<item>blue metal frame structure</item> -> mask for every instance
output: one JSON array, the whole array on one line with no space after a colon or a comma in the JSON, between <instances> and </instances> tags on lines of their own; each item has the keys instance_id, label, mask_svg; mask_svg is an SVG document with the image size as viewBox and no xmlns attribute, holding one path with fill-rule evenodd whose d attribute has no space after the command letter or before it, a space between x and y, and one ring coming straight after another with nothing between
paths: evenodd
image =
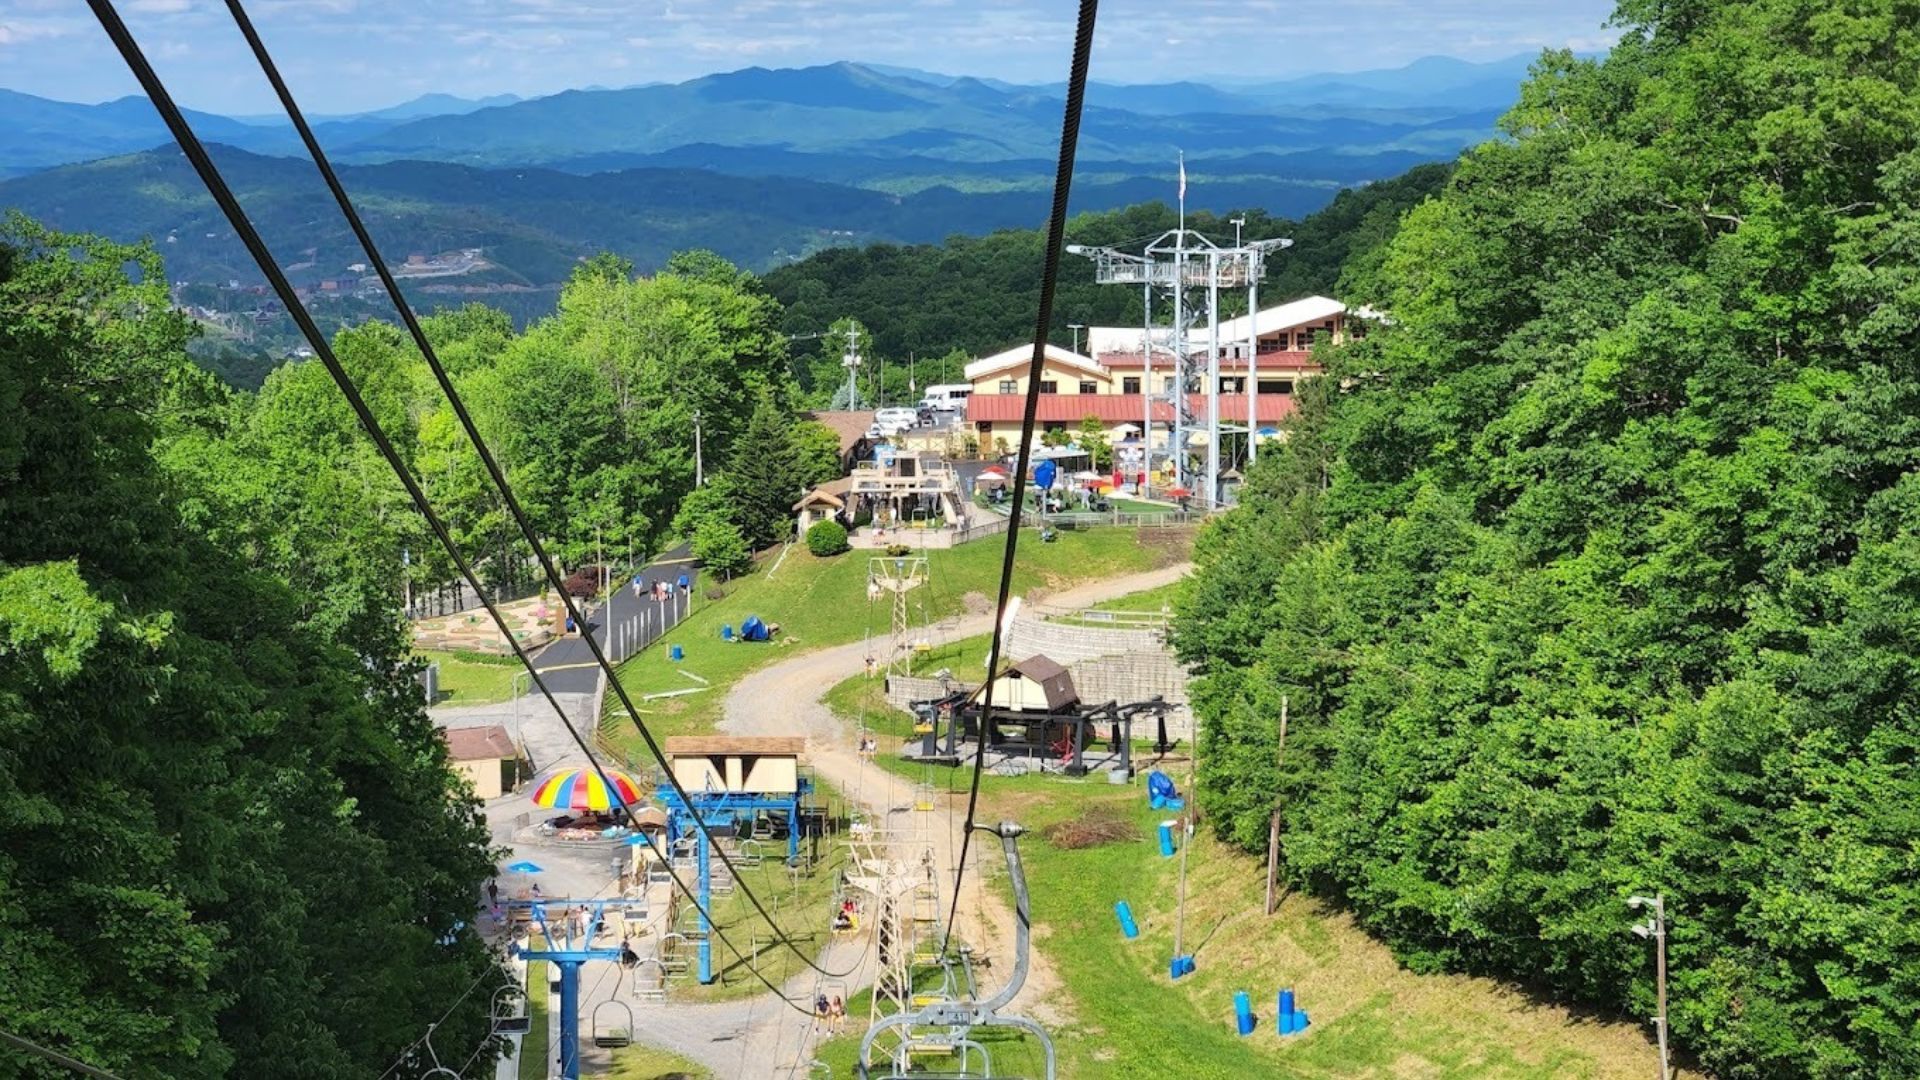
<instances>
[{"instance_id":1,"label":"blue metal frame structure","mask_svg":"<svg viewBox=\"0 0 1920 1080\"><path fill-rule=\"evenodd\" d=\"M790 794L768 794L719 791L689 792L689 801L682 801L671 787L663 785L656 791L656 799L668 812L667 838L669 851L683 837L692 837L697 847L698 932L697 977L701 984L710 984L715 976L712 959L712 927L705 914L711 910L711 851L708 831L697 827L696 819L709 829L736 828L743 818L749 822L761 810L786 812L788 823L788 862L798 860L802 821L801 812L803 800L813 791L811 779L799 777L796 791Z\"/></svg>"},{"instance_id":2,"label":"blue metal frame structure","mask_svg":"<svg viewBox=\"0 0 1920 1080\"><path fill-rule=\"evenodd\" d=\"M550 899L533 901L512 901L509 907L528 907L547 944L546 948L522 950L521 956L530 961L546 961L556 964L560 973L560 1055L562 1080L578 1080L580 1073L579 1022L579 969L583 963L594 960L619 962L622 956L621 948L594 947L591 943L601 930L607 907L625 908L634 905L635 901ZM547 921L547 909L568 911L584 905L589 911L589 921L584 935L575 936L571 920L563 917L557 931Z\"/></svg>"}]
</instances>

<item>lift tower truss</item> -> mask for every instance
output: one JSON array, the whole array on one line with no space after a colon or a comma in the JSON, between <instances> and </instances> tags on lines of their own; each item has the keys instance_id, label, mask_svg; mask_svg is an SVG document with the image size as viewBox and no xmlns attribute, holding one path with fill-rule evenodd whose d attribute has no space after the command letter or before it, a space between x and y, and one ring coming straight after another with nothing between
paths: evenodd
<instances>
[{"instance_id":1,"label":"lift tower truss","mask_svg":"<svg viewBox=\"0 0 1920 1080\"><path fill-rule=\"evenodd\" d=\"M929 572L928 558L924 555L876 556L869 559L869 588L876 594L885 593L890 597L891 629L885 672L888 677L910 675L914 654L921 643L919 637L925 635L925 626L920 627L917 636L911 615L907 594L928 582Z\"/></svg>"},{"instance_id":2,"label":"lift tower truss","mask_svg":"<svg viewBox=\"0 0 1920 1080\"><path fill-rule=\"evenodd\" d=\"M1257 290L1268 254L1291 245L1292 240L1272 239L1223 247L1197 231L1182 227L1165 233L1148 243L1138 255L1108 247L1069 245L1066 251L1093 259L1097 283L1141 287L1143 300L1143 464L1150 468L1155 400L1166 400L1172 428L1167 449L1176 485L1196 492L1209 509L1221 504L1221 434L1242 431L1237 425L1224 425L1219 401L1223 344L1219 337L1218 301L1220 289L1247 289L1249 312L1257 312ZM1169 360L1174 369L1173 392L1158 395L1152 391L1153 333L1153 295L1156 289L1171 300ZM1250 452L1257 424L1254 406L1258 380L1255 369L1258 353L1256 318L1249 318L1249 339L1246 352L1248 412L1246 434ZM1205 464L1199 477L1186 461L1190 445L1205 443ZM1191 333L1204 316L1205 343L1190 341ZM1203 407L1196 413L1190 396L1197 390Z\"/></svg>"}]
</instances>

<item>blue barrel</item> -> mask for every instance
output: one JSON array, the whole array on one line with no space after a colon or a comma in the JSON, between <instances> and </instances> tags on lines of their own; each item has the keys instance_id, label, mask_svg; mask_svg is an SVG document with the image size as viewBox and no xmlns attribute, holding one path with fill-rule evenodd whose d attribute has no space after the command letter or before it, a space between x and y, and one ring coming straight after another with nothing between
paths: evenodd
<instances>
[{"instance_id":1,"label":"blue barrel","mask_svg":"<svg viewBox=\"0 0 1920 1080\"><path fill-rule=\"evenodd\" d=\"M1295 1010L1295 995L1293 989L1282 989L1277 996L1277 1015L1286 1016L1293 1014Z\"/></svg>"},{"instance_id":2,"label":"blue barrel","mask_svg":"<svg viewBox=\"0 0 1920 1080\"><path fill-rule=\"evenodd\" d=\"M1193 955L1175 956L1171 962L1172 976L1176 980L1185 975L1192 974L1195 969L1195 959Z\"/></svg>"},{"instance_id":3,"label":"blue barrel","mask_svg":"<svg viewBox=\"0 0 1920 1080\"><path fill-rule=\"evenodd\" d=\"M1251 1010L1250 995L1245 991L1239 991L1235 993L1234 1002L1238 1032L1242 1037L1252 1034L1256 1026L1256 1022Z\"/></svg>"},{"instance_id":4,"label":"blue barrel","mask_svg":"<svg viewBox=\"0 0 1920 1080\"><path fill-rule=\"evenodd\" d=\"M1303 1032L1309 1025L1309 1018L1306 1010L1298 1010L1293 1015L1294 1022L1293 1027L1295 1033Z\"/></svg>"},{"instance_id":5,"label":"blue barrel","mask_svg":"<svg viewBox=\"0 0 1920 1080\"><path fill-rule=\"evenodd\" d=\"M1174 833L1175 821L1162 821L1159 825L1158 830L1160 851L1163 857L1170 857L1175 854Z\"/></svg>"},{"instance_id":6,"label":"blue barrel","mask_svg":"<svg viewBox=\"0 0 1920 1080\"><path fill-rule=\"evenodd\" d=\"M1138 935L1138 928L1128 903L1124 900L1116 902L1115 907L1117 917L1124 935L1128 939L1135 939Z\"/></svg>"},{"instance_id":7,"label":"blue barrel","mask_svg":"<svg viewBox=\"0 0 1920 1080\"><path fill-rule=\"evenodd\" d=\"M681 645L677 644L672 644L669 648L669 652L670 660L677 662L682 661L684 657L684 653Z\"/></svg>"},{"instance_id":8,"label":"blue barrel","mask_svg":"<svg viewBox=\"0 0 1920 1080\"><path fill-rule=\"evenodd\" d=\"M721 632L721 636L724 641L732 641L734 638L734 629L731 623L722 625Z\"/></svg>"},{"instance_id":9,"label":"blue barrel","mask_svg":"<svg viewBox=\"0 0 1920 1080\"><path fill-rule=\"evenodd\" d=\"M1184 973L1182 962L1183 958L1176 956L1170 959L1169 966L1170 979L1177 981Z\"/></svg>"}]
</instances>

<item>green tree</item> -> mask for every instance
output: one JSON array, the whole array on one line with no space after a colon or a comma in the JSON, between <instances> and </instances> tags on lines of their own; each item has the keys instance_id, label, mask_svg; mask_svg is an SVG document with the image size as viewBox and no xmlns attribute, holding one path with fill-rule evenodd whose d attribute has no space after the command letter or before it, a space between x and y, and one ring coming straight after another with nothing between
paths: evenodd
<instances>
[{"instance_id":1,"label":"green tree","mask_svg":"<svg viewBox=\"0 0 1920 1080\"><path fill-rule=\"evenodd\" d=\"M1330 376L1304 384L1286 439L1250 471L1244 505L1205 530L1173 637L1196 671L1195 702L1203 724L1201 796L1222 836L1258 848L1277 798L1289 875L1348 904L1412 966L1498 972L1585 1002L1645 1015L1654 995L1642 947L1624 935L1626 894L1663 890L1676 914L1670 945L1674 1038L1718 1076L1902 1077L1920 1071L1920 955L1905 938L1866 929L1913 925L1920 912L1909 855L1920 843L1911 758L1920 737L1915 616L1920 357L1920 44L1893 30L1915 18L1906 5L1767 0L1711 4L1632 0L1618 9L1623 40L1603 61L1545 54L1502 126L1507 137L1466 154L1439 195L1407 211L1389 243L1347 260L1348 296L1390 314L1364 341L1325 351ZM1280 699L1291 711L1285 773L1271 762Z\"/></svg>"},{"instance_id":2,"label":"green tree","mask_svg":"<svg viewBox=\"0 0 1920 1080\"><path fill-rule=\"evenodd\" d=\"M188 325L170 306L155 252L53 233L13 217L0 235L0 760L0 1003L11 1031L121 1074L192 1078L264 1074L377 1075L437 1020L442 1045L479 1046L490 1030L484 992L462 993L504 977L470 924L489 865L486 830L422 710L392 590L373 608L366 583L398 579L398 551L341 538L342 558L382 558L385 565L330 565L303 550L328 525L352 534L382 498L329 427L328 402L305 396L304 367L281 369L257 403L227 393L187 359ZM383 396L378 347L353 354ZM284 457L259 462L264 431L286 435Z\"/></svg>"},{"instance_id":3,"label":"green tree","mask_svg":"<svg viewBox=\"0 0 1920 1080\"><path fill-rule=\"evenodd\" d=\"M1109 472L1113 465L1113 453L1105 422L1095 415L1089 415L1082 420L1074 441L1090 454L1094 471Z\"/></svg>"},{"instance_id":4,"label":"green tree","mask_svg":"<svg viewBox=\"0 0 1920 1080\"><path fill-rule=\"evenodd\" d=\"M839 434L825 424L809 420L794 424L790 431L797 478L802 489L809 489L845 475Z\"/></svg>"},{"instance_id":5,"label":"green tree","mask_svg":"<svg viewBox=\"0 0 1920 1080\"><path fill-rule=\"evenodd\" d=\"M734 501L733 519L750 546L764 546L789 535L792 527L792 505L803 494L806 478L795 451L790 415L777 404L770 392L761 391L746 427L735 443L726 473Z\"/></svg>"},{"instance_id":6,"label":"green tree","mask_svg":"<svg viewBox=\"0 0 1920 1080\"><path fill-rule=\"evenodd\" d=\"M728 579L751 565L751 550L740 528L732 523L718 518L708 518L700 523L692 537L691 552L708 569L720 573Z\"/></svg>"}]
</instances>

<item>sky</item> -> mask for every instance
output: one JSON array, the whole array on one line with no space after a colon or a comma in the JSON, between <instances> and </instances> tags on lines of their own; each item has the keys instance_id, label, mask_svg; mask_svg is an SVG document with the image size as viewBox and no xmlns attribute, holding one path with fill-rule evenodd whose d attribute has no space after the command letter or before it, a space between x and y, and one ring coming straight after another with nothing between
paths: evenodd
<instances>
[{"instance_id":1,"label":"sky","mask_svg":"<svg viewBox=\"0 0 1920 1080\"><path fill-rule=\"evenodd\" d=\"M1067 0L254 0L246 8L305 108L319 114L384 107L425 93L543 95L571 88L669 82L750 66L787 67L851 60L1026 82L1061 82L1068 66L1076 5ZM1394 67L1431 54L1486 61L1554 46L1597 52L1615 39L1604 26L1614 0L1105 0L1100 8L1092 77L1111 82L1235 79ZM272 94L253 66L221 0L119 0L118 9L182 104L231 115L271 109ZM136 86L81 0L0 0L0 87L68 101L102 101L135 92Z\"/></svg>"}]
</instances>

